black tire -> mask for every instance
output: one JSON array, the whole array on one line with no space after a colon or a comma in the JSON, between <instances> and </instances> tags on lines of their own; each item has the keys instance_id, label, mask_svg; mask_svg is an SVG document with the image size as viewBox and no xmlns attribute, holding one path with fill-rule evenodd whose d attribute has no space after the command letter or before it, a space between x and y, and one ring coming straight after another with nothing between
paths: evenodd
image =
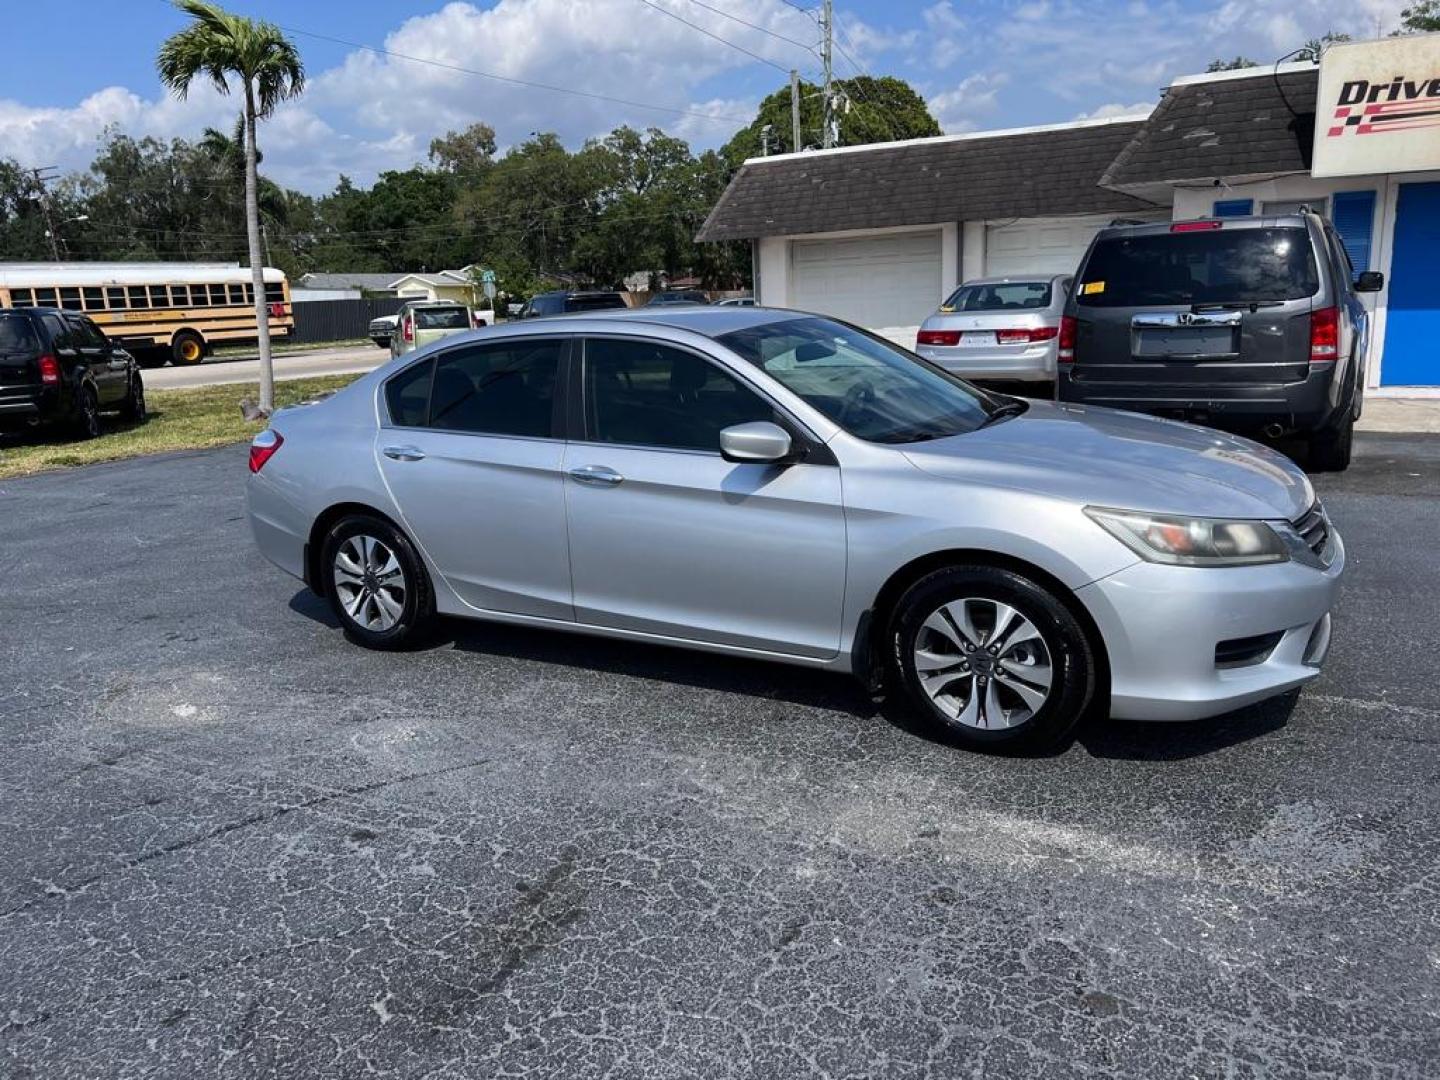
<instances>
[{"instance_id":1,"label":"black tire","mask_svg":"<svg viewBox=\"0 0 1440 1080\"><path fill-rule=\"evenodd\" d=\"M1097 663L1086 634L1071 610L1047 589L1014 571L981 566L949 568L930 574L911 587L899 600L891 620L887 661L889 684L902 692L912 708L937 735L966 748L1005 753L1041 753L1062 745L1088 710L1097 686ZM1003 715L999 722L982 716L967 724L940 706L925 690L916 667L915 651L924 632L927 651L935 645L924 622L943 607L965 600L978 602L981 610L989 603L992 617L999 614L993 603L1009 606L1037 630L1043 650L1021 644L1013 632L1004 636L1014 642L1009 649L1001 639L999 656L1035 663L1050 659L1050 683L1043 703L1031 711L1013 687L1013 668L1006 668L993 685ZM941 684L957 689L950 699L962 715L977 687L986 686L986 678L955 672L958 682ZM994 660L985 660L988 633L982 633L975 655L993 671L1002 670ZM948 623L958 636L944 635L952 640L964 640L952 618ZM962 656L956 647L957 661L969 664L973 658ZM1024 717L1006 726L1017 714Z\"/></svg>"},{"instance_id":2,"label":"black tire","mask_svg":"<svg viewBox=\"0 0 1440 1080\"><path fill-rule=\"evenodd\" d=\"M70 425L73 436L78 440L90 440L100 436L100 424L98 395L94 387L83 383L76 393Z\"/></svg>"},{"instance_id":3,"label":"black tire","mask_svg":"<svg viewBox=\"0 0 1440 1080\"><path fill-rule=\"evenodd\" d=\"M182 329L173 336L171 346L171 359L176 366L192 366L202 362L206 352L204 339L194 330Z\"/></svg>"},{"instance_id":4,"label":"black tire","mask_svg":"<svg viewBox=\"0 0 1440 1080\"><path fill-rule=\"evenodd\" d=\"M1340 472L1346 470L1351 462L1353 446L1354 416L1348 412L1340 424L1326 427L1309 439L1307 462L1312 472Z\"/></svg>"},{"instance_id":5,"label":"black tire","mask_svg":"<svg viewBox=\"0 0 1440 1080\"><path fill-rule=\"evenodd\" d=\"M143 381L139 371L133 371L131 375L127 394L121 405L120 414L123 419L131 423L140 424L145 423L148 417Z\"/></svg>"},{"instance_id":6,"label":"black tire","mask_svg":"<svg viewBox=\"0 0 1440 1080\"><path fill-rule=\"evenodd\" d=\"M351 641L371 649L396 650L412 647L425 641L434 623L435 614L433 590L422 561L406 536L393 525L379 517L358 514L344 517L331 528L322 545L322 561L318 568L319 582L346 635ZM352 606L361 589L345 594L336 579L337 562L351 539L361 543L368 536L394 556L403 577L403 595L398 596L393 588L386 588L378 578L367 573L365 588L383 593L400 610L392 626L377 625L386 617L378 599L359 604L352 613ZM378 567L361 567L369 572Z\"/></svg>"}]
</instances>

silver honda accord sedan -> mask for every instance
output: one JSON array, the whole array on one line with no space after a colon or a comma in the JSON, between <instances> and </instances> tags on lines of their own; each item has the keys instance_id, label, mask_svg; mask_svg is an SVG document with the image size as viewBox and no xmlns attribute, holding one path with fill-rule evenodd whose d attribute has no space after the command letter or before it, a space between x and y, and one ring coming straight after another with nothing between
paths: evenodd
<instances>
[{"instance_id":1,"label":"silver honda accord sedan","mask_svg":"<svg viewBox=\"0 0 1440 1080\"><path fill-rule=\"evenodd\" d=\"M438 613L681 646L853 673L873 687L888 686L937 729L967 747L1031 751L1060 743L1088 710L1128 719L1185 720L1218 714L1296 687L1315 677L1326 654L1345 552L1304 474L1287 459L1247 440L1145 415L991 395L881 339L830 318L763 308L673 307L534 320L460 335L387 364L321 403L279 411L251 446L247 507L263 555L328 599L348 637L385 650L420 642Z\"/></svg>"}]
</instances>

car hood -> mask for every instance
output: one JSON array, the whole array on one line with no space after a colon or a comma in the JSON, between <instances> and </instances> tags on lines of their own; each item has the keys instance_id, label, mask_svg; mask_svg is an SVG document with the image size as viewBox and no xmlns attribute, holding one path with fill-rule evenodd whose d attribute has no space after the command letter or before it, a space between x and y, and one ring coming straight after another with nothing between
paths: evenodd
<instances>
[{"instance_id":1,"label":"car hood","mask_svg":"<svg viewBox=\"0 0 1440 1080\"><path fill-rule=\"evenodd\" d=\"M1295 520L1314 503L1314 491L1305 473L1285 456L1247 439L1188 424L1107 408L1031 401L1027 413L970 433L912 446L903 451L916 467L936 475L1045 494L1081 504L1194 516Z\"/></svg>"}]
</instances>

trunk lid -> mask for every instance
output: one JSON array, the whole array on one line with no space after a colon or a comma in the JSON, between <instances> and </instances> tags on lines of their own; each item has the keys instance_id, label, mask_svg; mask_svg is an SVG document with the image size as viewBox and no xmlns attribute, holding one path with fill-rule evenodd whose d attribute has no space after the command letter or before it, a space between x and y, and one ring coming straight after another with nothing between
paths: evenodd
<instances>
[{"instance_id":1,"label":"trunk lid","mask_svg":"<svg viewBox=\"0 0 1440 1080\"><path fill-rule=\"evenodd\" d=\"M1092 249L1075 290L1076 331L1075 375L1083 380L1214 386L1296 382L1306 378L1309 368L1310 316L1319 287L1318 272L1307 228L1249 223L1236 228L1209 221L1169 226L1169 230L1101 238Z\"/></svg>"}]
</instances>

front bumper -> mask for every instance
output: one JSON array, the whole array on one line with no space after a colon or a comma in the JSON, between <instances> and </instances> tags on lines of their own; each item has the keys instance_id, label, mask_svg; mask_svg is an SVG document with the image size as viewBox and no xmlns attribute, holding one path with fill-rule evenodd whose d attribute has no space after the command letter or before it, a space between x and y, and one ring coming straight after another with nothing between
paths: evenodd
<instances>
[{"instance_id":1,"label":"front bumper","mask_svg":"<svg viewBox=\"0 0 1440 1080\"><path fill-rule=\"evenodd\" d=\"M1055 379L1057 348L1055 341L1030 345L982 347L917 345L915 350L918 355L963 378L1027 381L1049 381Z\"/></svg>"},{"instance_id":2,"label":"front bumper","mask_svg":"<svg viewBox=\"0 0 1440 1080\"><path fill-rule=\"evenodd\" d=\"M1077 590L1077 594L1095 620L1106 645L1111 671L1111 715L1119 719L1181 721L1213 716L1281 694L1317 677L1330 644L1330 613L1338 595L1346 558L1342 540L1332 527L1328 566L1321 570L1297 562L1237 568L1191 568L1141 562ZM1221 642L1280 634L1279 640L1263 659L1235 667L1216 663L1216 648Z\"/></svg>"}]
</instances>

